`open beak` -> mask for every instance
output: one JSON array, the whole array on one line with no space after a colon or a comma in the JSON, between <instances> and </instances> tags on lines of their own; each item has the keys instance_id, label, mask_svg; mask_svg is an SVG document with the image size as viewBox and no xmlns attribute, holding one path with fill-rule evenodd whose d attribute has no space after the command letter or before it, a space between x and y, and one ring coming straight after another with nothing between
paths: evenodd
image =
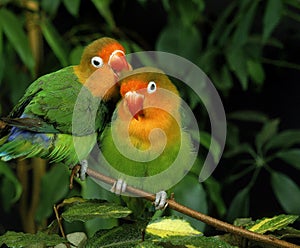
<instances>
[{"instance_id":1,"label":"open beak","mask_svg":"<svg viewBox=\"0 0 300 248\"><path fill-rule=\"evenodd\" d=\"M121 50L115 50L110 56L108 63L108 64L113 70L117 77L117 78L119 77L121 72L125 70L127 71L132 69L131 65L127 62L124 52Z\"/></svg>"},{"instance_id":2,"label":"open beak","mask_svg":"<svg viewBox=\"0 0 300 248\"><path fill-rule=\"evenodd\" d=\"M128 109L133 117L137 120L138 120L138 116L143 114L143 107L144 99L144 95L140 94L135 91L130 91L125 94L125 99Z\"/></svg>"}]
</instances>

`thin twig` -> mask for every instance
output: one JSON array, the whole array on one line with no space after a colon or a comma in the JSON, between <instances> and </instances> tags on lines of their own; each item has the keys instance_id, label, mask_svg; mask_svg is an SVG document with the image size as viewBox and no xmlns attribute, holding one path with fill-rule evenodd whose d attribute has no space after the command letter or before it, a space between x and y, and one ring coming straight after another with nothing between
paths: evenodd
<instances>
[{"instance_id":1,"label":"thin twig","mask_svg":"<svg viewBox=\"0 0 300 248\"><path fill-rule=\"evenodd\" d=\"M257 241L262 243L269 244L275 247L286 248L300 248L300 246L278 239L274 237L257 233L241 228L211 217L184 206L178 203L173 199L169 199L167 202L169 207L172 209L182 213L205 223L216 228L216 229L247 238L248 239ZM150 201L155 201L155 195L146 192L136 188L127 185L126 191L132 194L143 197ZM89 168L87 170L87 174L92 177L102 181L103 182L112 185L116 180L93 170Z\"/></svg>"},{"instance_id":2,"label":"thin twig","mask_svg":"<svg viewBox=\"0 0 300 248\"><path fill-rule=\"evenodd\" d=\"M61 234L63 238L67 238L66 237L61 221L61 218L58 212L59 205L55 206L57 205L54 205L53 208L58 224Z\"/></svg>"}]
</instances>

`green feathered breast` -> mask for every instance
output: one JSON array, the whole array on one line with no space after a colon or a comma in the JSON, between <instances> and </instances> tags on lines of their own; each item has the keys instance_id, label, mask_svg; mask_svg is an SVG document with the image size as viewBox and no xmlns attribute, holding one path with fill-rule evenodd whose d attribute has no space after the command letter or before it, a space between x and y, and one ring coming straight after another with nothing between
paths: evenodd
<instances>
[{"instance_id":1,"label":"green feathered breast","mask_svg":"<svg viewBox=\"0 0 300 248\"><path fill-rule=\"evenodd\" d=\"M86 157L96 142L97 134L103 130L110 117L109 103L103 102L99 98L92 96L88 89L81 84L74 72L74 67L70 66L50 74L44 75L32 83L27 90L25 94L14 108L8 117L2 120L8 124L0 134L0 156L4 160L8 160L20 157L34 157L36 156L48 159L54 162L63 161L71 165L75 164Z\"/></svg>"},{"instance_id":2,"label":"green feathered breast","mask_svg":"<svg viewBox=\"0 0 300 248\"><path fill-rule=\"evenodd\" d=\"M151 193L156 193L162 190L167 190L179 182L190 169L194 162L195 156L190 136L187 132L182 129L177 141L166 145L161 153L158 154L151 149L147 151L142 151L134 148L130 142L131 141L119 140L115 135L111 135L114 129L109 126L103 131L101 142L101 152L99 156L98 165L102 167L97 169L114 178L119 179L123 179L128 185L139 188ZM112 125L116 124L113 121Z\"/></svg>"}]
</instances>

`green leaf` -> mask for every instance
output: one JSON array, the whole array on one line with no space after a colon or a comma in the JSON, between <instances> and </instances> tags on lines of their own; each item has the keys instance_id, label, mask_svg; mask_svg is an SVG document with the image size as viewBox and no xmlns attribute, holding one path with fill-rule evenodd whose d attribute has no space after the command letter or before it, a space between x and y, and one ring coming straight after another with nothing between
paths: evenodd
<instances>
[{"instance_id":1,"label":"green leaf","mask_svg":"<svg viewBox=\"0 0 300 248\"><path fill-rule=\"evenodd\" d=\"M50 171L45 174L42 179L41 186L41 194L40 203L37 210L36 217L36 221L41 222L44 218L48 218L53 212L53 206L63 199L69 191L69 172L68 167L62 164L57 165L52 167Z\"/></svg>"},{"instance_id":2,"label":"green leaf","mask_svg":"<svg viewBox=\"0 0 300 248\"><path fill-rule=\"evenodd\" d=\"M137 222L133 224L124 224L120 226L114 228L110 230L105 230L97 232L93 237L88 240L85 247L89 248L100 247L113 247L128 248L137 247L141 248L168 247L199 247L212 248L219 247L226 248L233 247L216 237L206 237L201 234L197 234L197 230L190 227L187 222L181 220L168 218L172 221L172 220L176 221L175 226L178 227L177 223L184 223L178 229L183 231L179 233L186 236L169 236L162 238L155 236L146 233L145 237L143 237L142 230L145 230L145 226L144 223ZM166 229L173 228L167 222ZM163 233L165 229L160 229L159 232L162 231ZM192 229L191 233L188 232Z\"/></svg>"},{"instance_id":3,"label":"green leaf","mask_svg":"<svg viewBox=\"0 0 300 248\"><path fill-rule=\"evenodd\" d=\"M204 72L208 74L212 72L212 71L215 67L215 63L217 56L221 53L219 50L214 47L215 48L210 49L207 49L202 52L201 56L198 57L197 62L198 65Z\"/></svg>"},{"instance_id":4,"label":"green leaf","mask_svg":"<svg viewBox=\"0 0 300 248\"><path fill-rule=\"evenodd\" d=\"M142 239L142 232L145 228L145 227L144 223L136 222L133 224L124 224L122 225L109 230L104 230L97 232L94 236L89 239L88 240L85 247L88 248L102 247L131 248L141 243Z\"/></svg>"},{"instance_id":5,"label":"green leaf","mask_svg":"<svg viewBox=\"0 0 300 248\"><path fill-rule=\"evenodd\" d=\"M252 26L254 17L256 13L256 9L258 5L259 1L250 1L250 5L249 7L248 5L246 10L240 10L241 15L239 17L239 21L236 29L233 35L232 41L231 44L232 48L238 50L247 42L251 26Z\"/></svg>"},{"instance_id":6,"label":"green leaf","mask_svg":"<svg viewBox=\"0 0 300 248\"><path fill-rule=\"evenodd\" d=\"M111 29L114 29L116 26L113 16L113 14L111 10L110 9L111 0L92 0L93 4L94 4L98 11L106 21Z\"/></svg>"},{"instance_id":7,"label":"green leaf","mask_svg":"<svg viewBox=\"0 0 300 248\"><path fill-rule=\"evenodd\" d=\"M67 210L62 213L62 217L68 222L79 221L85 222L94 218L105 218L103 219L112 218L120 218L128 216L131 212L128 208L124 207L121 206L114 203L110 203L97 200L84 200L86 201L76 203L71 206L67 208Z\"/></svg>"},{"instance_id":8,"label":"green leaf","mask_svg":"<svg viewBox=\"0 0 300 248\"><path fill-rule=\"evenodd\" d=\"M222 198L222 188L220 183L212 177L209 177L208 179L204 181L205 188L207 192L208 196L211 200L216 208L218 212L219 216L224 216L226 212L226 207L224 202Z\"/></svg>"},{"instance_id":9,"label":"green leaf","mask_svg":"<svg viewBox=\"0 0 300 248\"><path fill-rule=\"evenodd\" d=\"M79 9L81 0L71 0L73 1L67 0L63 0L63 2L65 6L69 13L73 15L74 16L78 16Z\"/></svg>"},{"instance_id":10,"label":"green leaf","mask_svg":"<svg viewBox=\"0 0 300 248\"><path fill-rule=\"evenodd\" d=\"M211 142L211 138L210 134L204 131L200 131L200 144L204 146L207 149L211 148L210 147ZM195 136L198 137L199 139L199 136Z\"/></svg>"},{"instance_id":11,"label":"green leaf","mask_svg":"<svg viewBox=\"0 0 300 248\"><path fill-rule=\"evenodd\" d=\"M193 174L189 173L174 187L173 186L172 191L176 197L176 200L185 206L189 207L195 210L203 213L207 213L208 209L207 202L207 196L202 184L199 183L198 178L198 174L197 176ZM172 215L181 217L185 219L195 227L199 230L204 230L204 223L198 221L190 217L176 211L170 210Z\"/></svg>"},{"instance_id":12,"label":"green leaf","mask_svg":"<svg viewBox=\"0 0 300 248\"><path fill-rule=\"evenodd\" d=\"M146 233L152 235L159 236L157 237L164 238L170 236L179 236L183 237L185 236L202 235L202 233L195 229L185 220L177 218L171 217L163 217L165 218L158 219L148 224L146 228Z\"/></svg>"},{"instance_id":13,"label":"green leaf","mask_svg":"<svg viewBox=\"0 0 300 248\"><path fill-rule=\"evenodd\" d=\"M289 149L291 150L283 151L276 153L276 157L280 158L281 159L287 163L293 166L297 169L300 169L300 149Z\"/></svg>"},{"instance_id":14,"label":"green leaf","mask_svg":"<svg viewBox=\"0 0 300 248\"><path fill-rule=\"evenodd\" d=\"M15 203L20 197L22 192L22 187L20 183L15 175L9 166L5 163L1 161L0 162L0 175L4 176L1 187L1 193L2 203L5 211L7 211L10 209L11 205Z\"/></svg>"},{"instance_id":15,"label":"green leaf","mask_svg":"<svg viewBox=\"0 0 300 248\"><path fill-rule=\"evenodd\" d=\"M279 239L287 239L292 238L299 239L300 237L300 230L297 229L289 226L283 229L276 231L276 237Z\"/></svg>"},{"instance_id":16,"label":"green leaf","mask_svg":"<svg viewBox=\"0 0 300 248\"><path fill-rule=\"evenodd\" d=\"M165 247L189 247L194 248L192 247L205 248L214 248L218 247L225 248L230 248L235 247L237 246L232 246L224 241L217 237L194 236L183 236L185 237L179 236L171 236L169 237L168 237L156 240L152 240L156 243L162 244L164 248Z\"/></svg>"},{"instance_id":17,"label":"green leaf","mask_svg":"<svg viewBox=\"0 0 300 248\"><path fill-rule=\"evenodd\" d=\"M277 134L278 126L280 121L279 119L275 119L265 123L261 130L256 136L256 146L258 150L262 150L261 149L265 143L275 136Z\"/></svg>"},{"instance_id":18,"label":"green leaf","mask_svg":"<svg viewBox=\"0 0 300 248\"><path fill-rule=\"evenodd\" d=\"M220 89L227 90L231 89L233 86L233 80L228 67L227 65L224 65L221 70L221 76L220 74L221 78L221 84L218 85L221 86Z\"/></svg>"},{"instance_id":19,"label":"green leaf","mask_svg":"<svg viewBox=\"0 0 300 248\"><path fill-rule=\"evenodd\" d=\"M227 214L227 219L232 222L237 218L246 217L249 215L249 193L250 189L249 187L245 187L245 188L241 190L237 193L232 201Z\"/></svg>"},{"instance_id":20,"label":"green leaf","mask_svg":"<svg viewBox=\"0 0 300 248\"><path fill-rule=\"evenodd\" d=\"M275 149L282 148L280 149L288 148L296 144L300 144L300 130L287 130L279 133L266 143L265 148L265 150Z\"/></svg>"},{"instance_id":21,"label":"green leaf","mask_svg":"<svg viewBox=\"0 0 300 248\"><path fill-rule=\"evenodd\" d=\"M239 80L244 91L245 90L248 88L248 78L246 61L247 59L243 50L244 49L240 49L235 48L225 51L226 58L230 68L235 74Z\"/></svg>"},{"instance_id":22,"label":"green leaf","mask_svg":"<svg viewBox=\"0 0 300 248\"><path fill-rule=\"evenodd\" d=\"M55 15L57 12L57 10L60 4L61 0L42 0L41 5L43 10L50 14L51 15Z\"/></svg>"},{"instance_id":23,"label":"green leaf","mask_svg":"<svg viewBox=\"0 0 300 248\"><path fill-rule=\"evenodd\" d=\"M4 32L8 39L12 44L14 48L20 57L24 64L28 67L32 74L33 74L35 63L29 44L29 42L25 33L23 29L22 24L15 14L4 8L0 8L0 22Z\"/></svg>"},{"instance_id":24,"label":"green leaf","mask_svg":"<svg viewBox=\"0 0 300 248\"><path fill-rule=\"evenodd\" d=\"M204 131L200 131L200 135L198 132L198 130L195 130L191 131L191 136L199 141L198 140L200 136L200 144L204 146L207 150L210 150L215 161L218 161L221 156L221 149L219 144L216 140L212 138L210 134ZM196 132L198 133L195 133Z\"/></svg>"},{"instance_id":25,"label":"green leaf","mask_svg":"<svg viewBox=\"0 0 300 248\"><path fill-rule=\"evenodd\" d=\"M156 45L156 50L161 51L173 53L184 57L194 62L198 60L199 55L201 48L201 37L199 31L193 26L187 26L189 27L184 26L180 23L173 23L164 28L160 34L157 40ZM180 30L180 32L177 31Z\"/></svg>"},{"instance_id":26,"label":"green leaf","mask_svg":"<svg viewBox=\"0 0 300 248\"><path fill-rule=\"evenodd\" d=\"M49 235L42 232L38 232L37 234L31 234L27 233L17 232L7 231L4 235L0 236L0 245L5 244L9 247L19 248L28 247L33 244L37 245L48 246L53 246L57 245L61 243L67 243L67 240L63 238L56 234Z\"/></svg>"},{"instance_id":27,"label":"green leaf","mask_svg":"<svg viewBox=\"0 0 300 248\"><path fill-rule=\"evenodd\" d=\"M78 46L73 49L72 50L70 54L69 60L71 65L78 65L80 63L82 52L83 54L84 47L82 46Z\"/></svg>"},{"instance_id":28,"label":"green leaf","mask_svg":"<svg viewBox=\"0 0 300 248\"><path fill-rule=\"evenodd\" d=\"M223 43L219 41L223 40L227 40L228 36L231 32L231 31L234 26L235 22L230 22L232 23L228 24L227 20L234 11L238 2L234 1L231 2L227 4L229 5L220 13L219 17L215 23L214 22L214 27L211 32L208 39L208 47L212 46L214 42L218 43L222 43L220 44L222 47ZM222 39L220 39L220 34L222 34ZM223 31L226 29L228 31Z\"/></svg>"},{"instance_id":29,"label":"green leaf","mask_svg":"<svg viewBox=\"0 0 300 248\"><path fill-rule=\"evenodd\" d=\"M290 224L294 223L298 218L300 216L294 215L286 215L282 214L282 215L275 216L271 218L265 218L258 220L254 221L256 222L247 227L248 230L258 233L263 234L267 232L267 231L272 232L276 230L279 230L286 227Z\"/></svg>"},{"instance_id":30,"label":"green leaf","mask_svg":"<svg viewBox=\"0 0 300 248\"><path fill-rule=\"evenodd\" d=\"M92 237L97 232L100 230L104 230L111 229L119 225L119 220L116 218L109 218L105 219L101 218L94 218L83 223L85 230L85 231L88 236L88 237ZM70 222L70 224L74 224L72 223Z\"/></svg>"},{"instance_id":31,"label":"green leaf","mask_svg":"<svg viewBox=\"0 0 300 248\"><path fill-rule=\"evenodd\" d=\"M179 16L181 22L184 26L191 26L195 22L201 17L201 13L204 9L204 2L203 0L191 1L182 1L178 0L180 1L173 1L173 3L175 2L176 9L178 9L179 15L175 11L169 12L170 16L169 19L175 19L177 22Z\"/></svg>"},{"instance_id":32,"label":"green leaf","mask_svg":"<svg viewBox=\"0 0 300 248\"><path fill-rule=\"evenodd\" d=\"M269 120L267 116L263 113L256 111L248 110L244 110L242 111L238 111L230 113L227 115L228 119L232 119L249 122L249 121L253 122L264 123L268 121Z\"/></svg>"},{"instance_id":33,"label":"green leaf","mask_svg":"<svg viewBox=\"0 0 300 248\"><path fill-rule=\"evenodd\" d=\"M217 69L209 72L210 76L212 79L212 81L217 88L217 89L221 90L224 95L227 96L229 92L233 85L233 80L232 75L229 69L227 64L224 64L221 69Z\"/></svg>"},{"instance_id":34,"label":"green leaf","mask_svg":"<svg viewBox=\"0 0 300 248\"><path fill-rule=\"evenodd\" d=\"M278 24L281 18L283 11L283 5L282 0L268 0L267 3L263 19L263 42L266 42L270 35L274 29Z\"/></svg>"},{"instance_id":35,"label":"green leaf","mask_svg":"<svg viewBox=\"0 0 300 248\"><path fill-rule=\"evenodd\" d=\"M271 177L271 184L275 195L277 199L282 207L287 213L296 214L300 214L300 189L299 187L291 178L284 174L279 172L273 171L272 170Z\"/></svg>"},{"instance_id":36,"label":"green leaf","mask_svg":"<svg viewBox=\"0 0 300 248\"><path fill-rule=\"evenodd\" d=\"M264 70L261 63L256 61L250 60L248 60L247 63L247 67L249 74L253 81L259 85L262 85L265 79L265 75Z\"/></svg>"},{"instance_id":37,"label":"green leaf","mask_svg":"<svg viewBox=\"0 0 300 248\"><path fill-rule=\"evenodd\" d=\"M51 23L49 20L45 19L41 22L41 28L44 36L47 42L58 59L63 67L65 67L69 64L68 59L68 50L65 41L63 41L61 37L55 28Z\"/></svg>"}]
</instances>

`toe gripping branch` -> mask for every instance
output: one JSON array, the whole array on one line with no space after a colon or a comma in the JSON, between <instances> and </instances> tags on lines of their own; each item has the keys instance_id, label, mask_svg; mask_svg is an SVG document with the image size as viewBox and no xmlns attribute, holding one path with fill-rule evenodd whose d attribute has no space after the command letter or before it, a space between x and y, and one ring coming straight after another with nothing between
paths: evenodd
<instances>
[{"instance_id":1,"label":"toe gripping branch","mask_svg":"<svg viewBox=\"0 0 300 248\"><path fill-rule=\"evenodd\" d=\"M73 182L75 177L80 177L80 178L83 182L86 178L87 171L88 167L88 163L87 160L82 160L79 164L75 165L72 169L70 177L70 181L69 188L72 189L73 189Z\"/></svg>"},{"instance_id":2,"label":"toe gripping branch","mask_svg":"<svg viewBox=\"0 0 300 248\"><path fill-rule=\"evenodd\" d=\"M156 192L155 199L153 202L154 205L156 210L165 210L168 205L167 198L167 194L165 191L161 191L157 193ZM125 192L131 190L127 190L127 182L122 179L118 179L118 180L114 182L112 187L110 191L115 194L120 195ZM138 194L137 196L139 196Z\"/></svg>"}]
</instances>

